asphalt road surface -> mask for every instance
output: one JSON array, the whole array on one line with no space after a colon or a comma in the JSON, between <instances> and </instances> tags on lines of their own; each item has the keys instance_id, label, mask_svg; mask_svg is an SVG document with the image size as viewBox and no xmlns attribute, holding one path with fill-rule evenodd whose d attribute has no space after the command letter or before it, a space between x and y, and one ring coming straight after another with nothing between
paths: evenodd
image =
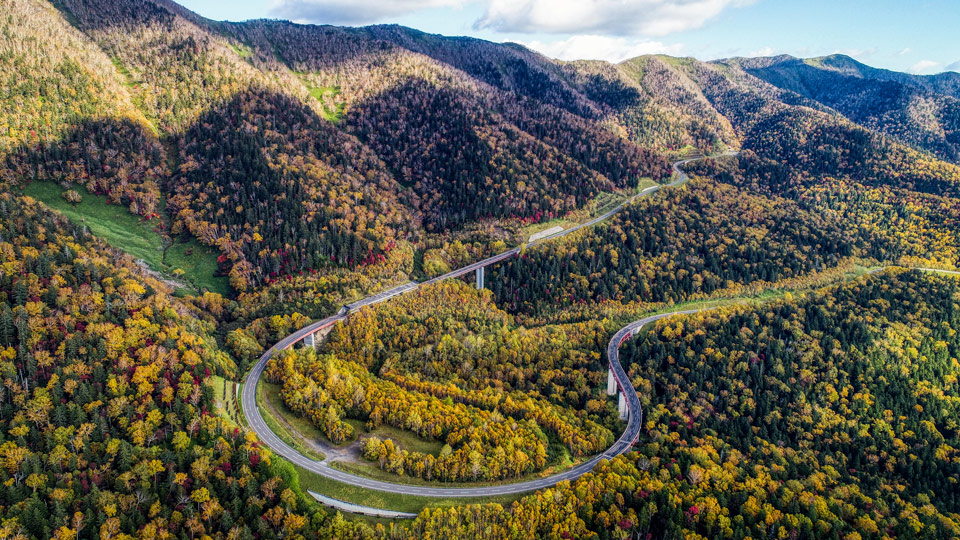
<instances>
[{"instance_id":1,"label":"asphalt road surface","mask_svg":"<svg viewBox=\"0 0 960 540\"><path fill-rule=\"evenodd\" d=\"M604 452L577 466L554 475L527 481L479 487L440 487L403 484L374 480L332 468L324 462L315 461L301 454L281 440L266 424L256 404L256 388L268 361L276 352L289 348L310 334L345 319L350 312L416 289L420 286L462 276L481 268L517 255L521 252L521 248L515 248L421 283L410 282L347 305L338 314L316 322L285 337L264 353L248 374L240 396L242 408L249 426L269 448L292 463L328 478L352 485L388 492L429 497L479 497L523 493L552 486L561 481L575 479L590 471L600 460L612 458L630 450L640 431L642 414L639 398L619 361L619 346L646 324L667 316L692 312L683 311L647 317L628 325L615 334L608 347L608 357L618 386L625 396L629 413L626 429L619 439ZM525 245L527 247L558 238L601 222L611 217L635 199L658 191L665 186L653 186L643 190L606 213L589 221ZM674 181L666 186L677 185L690 179L679 167L697 159L673 163ZM736 155L735 151L723 155Z\"/></svg>"}]
</instances>

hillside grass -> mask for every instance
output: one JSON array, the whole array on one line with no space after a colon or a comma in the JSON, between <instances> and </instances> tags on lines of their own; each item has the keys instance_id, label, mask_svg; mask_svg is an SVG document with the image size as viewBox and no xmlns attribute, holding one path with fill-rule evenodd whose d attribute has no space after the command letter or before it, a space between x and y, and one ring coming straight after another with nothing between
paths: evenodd
<instances>
[{"instance_id":1,"label":"hillside grass","mask_svg":"<svg viewBox=\"0 0 960 540\"><path fill-rule=\"evenodd\" d=\"M412 452L422 452L426 454L438 455L445 443L439 441L422 439L412 432L402 430L391 426L381 425L371 431L364 430L364 435L373 436L377 437L383 440L391 439L402 448Z\"/></svg>"},{"instance_id":2,"label":"hillside grass","mask_svg":"<svg viewBox=\"0 0 960 540\"><path fill-rule=\"evenodd\" d=\"M309 490L343 501L375 508L414 513L418 513L425 508L445 508L470 504L497 503L506 506L527 494L472 498L439 498L407 495L390 492L384 492L360 487L339 482L319 475L303 468L293 465L299 476L299 482L302 489Z\"/></svg>"},{"instance_id":3,"label":"hillside grass","mask_svg":"<svg viewBox=\"0 0 960 540\"><path fill-rule=\"evenodd\" d=\"M235 381L224 379L222 376L212 375L206 381L214 389L214 399L220 415L234 424L241 425L245 424L239 402L237 398L239 391L237 389Z\"/></svg>"},{"instance_id":4,"label":"hillside grass","mask_svg":"<svg viewBox=\"0 0 960 540\"><path fill-rule=\"evenodd\" d=\"M231 291L227 277L214 275L218 268L216 250L211 247L201 245L194 240L182 243L176 242L165 248L162 235L154 231L156 221L143 222L122 206L108 204L106 197L92 194L81 187L74 187L82 196L82 201L74 206L62 198L63 188L55 182L35 181L23 186L23 193L41 201L49 207L60 212L76 224L87 226L91 233L99 237L112 246L144 262L149 268L178 282L189 282L193 289L188 288L184 291L193 293L205 289L225 295ZM179 268L184 272L183 276L175 276L174 271Z\"/></svg>"},{"instance_id":5,"label":"hillside grass","mask_svg":"<svg viewBox=\"0 0 960 540\"><path fill-rule=\"evenodd\" d=\"M123 78L124 80L123 84L128 88L131 88L137 85L138 81L135 80L127 67L123 64L119 58L115 57L111 57L111 62Z\"/></svg>"},{"instance_id":6,"label":"hillside grass","mask_svg":"<svg viewBox=\"0 0 960 540\"><path fill-rule=\"evenodd\" d=\"M520 228L520 233L524 241L528 241L531 236L537 233L559 226L565 230L578 224L578 222L563 218L558 218L553 220L527 225Z\"/></svg>"},{"instance_id":7,"label":"hillside grass","mask_svg":"<svg viewBox=\"0 0 960 540\"><path fill-rule=\"evenodd\" d=\"M319 440L327 440L323 433L306 419L297 416L288 409L280 396L280 386L262 380L258 383L256 394L256 405L269 429L275 433L280 439L300 453L315 461L322 461L327 458L324 454L311 448L303 442L303 438L311 438ZM277 412L283 419L276 418L273 411Z\"/></svg>"},{"instance_id":8,"label":"hillside grass","mask_svg":"<svg viewBox=\"0 0 960 540\"><path fill-rule=\"evenodd\" d=\"M638 183L637 190L638 192L649 187L652 187L660 185L660 183L648 177L642 177Z\"/></svg>"},{"instance_id":9,"label":"hillside grass","mask_svg":"<svg viewBox=\"0 0 960 540\"><path fill-rule=\"evenodd\" d=\"M228 43L229 47L239 56L244 59L247 59L253 56L253 51L250 47L245 44Z\"/></svg>"},{"instance_id":10,"label":"hillside grass","mask_svg":"<svg viewBox=\"0 0 960 540\"><path fill-rule=\"evenodd\" d=\"M437 479L431 480L403 475L398 475L389 471L381 470L376 462L363 460L359 462L333 461L330 467L346 472L371 479L408 485L438 487L482 487L508 485L539 479L559 473L583 463L587 458L573 459L565 449L548 466L541 470L523 474L517 477L500 480L489 480L446 482Z\"/></svg>"},{"instance_id":11,"label":"hillside grass","mask_svg":"<svg viewBox=\"0 0 960 540\"><path fill-rule=\"evenodd\" d=\"M302 74L298 74L301 81L306 87L309 93L321 106L321 113L324 118L332 123L338 123L343 117L345 113L345 106L342 102L332 107L328 106L324 98L328 96L333 97L340 93L340 86L317 86L311 83L308 77Z\"/></svg>"}]
</instances>

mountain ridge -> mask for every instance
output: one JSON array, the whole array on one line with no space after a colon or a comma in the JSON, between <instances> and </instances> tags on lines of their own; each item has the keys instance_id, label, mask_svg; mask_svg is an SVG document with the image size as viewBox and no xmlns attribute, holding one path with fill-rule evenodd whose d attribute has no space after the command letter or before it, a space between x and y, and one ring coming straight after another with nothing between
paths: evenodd
<instances>
[{"instance_id":1,"label":"mountain ridge","mask_svg":"<svg viewBox=\"0 0 960 540\"><path fill-rule=\"evenodd\" d=\"M881 118L859 115L838 96L830 99L774 77L771 68L816 70L806 62L786 57L705 62L654 54L619 62L558 62L514 43L507 45L466 37L451 38L391 24L354 28L260 20L239 23L211 21L167 0L60 0L58 12L114 65L113 85L129 96L126 107L145 120L144 140L163 141L164 159L156 159L156 145L146 161L118 148L110 171L151 170L153 175L120 182L85 165L87 188L105 193L138 214L150 214L166 202L172 234L193 236L221 251L221 271L231 276L235 291L259 287L281 276L314 270L350 269L396 276L415 272L413 256L390 257L396 245L408 254L424 243L441 246L459 237L483 244L509 237L525 223L560 218L582 210L598 195L629 192L644 177L662 179L670 174L667 155L691 147L705 153L743 147L762 150L764 130L800 118L841 131L863 129L954 162L957 155L954 98L937 95L935 122L894 106ZM10 171L40 170L34 178L66 181L80 158L53 146L41 154L23 149L12 154ZM209 150L222 141L234 141L237 163L196 172ZM231 135L224 118L242 119L256 138ZM329 230L342 249L328 250L309 239ZM301 122L287 122L276 113L281 102L288 111L307 114ZM311 209L301 220L283 219L294 205ZM65 156L55 169L37 162L52 153ZM259 187L247 186L250 170L262 170ZM283 239L300 230L304 239L293 245ZM264 133L276 144L250 144ZM861 138L871 146L887 144L871 136ZM346 190L357 195L344 198L329 195ZM839 77L822 69L816 77ZM903 83L877 81L883 88ZM313 126L305 137L302 125Z\"/></svg>"}]
</instances>

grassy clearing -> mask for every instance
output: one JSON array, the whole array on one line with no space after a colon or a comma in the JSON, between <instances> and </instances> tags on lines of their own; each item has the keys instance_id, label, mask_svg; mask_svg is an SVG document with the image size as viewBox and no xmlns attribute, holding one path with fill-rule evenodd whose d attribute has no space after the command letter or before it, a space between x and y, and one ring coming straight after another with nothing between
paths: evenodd
<instances>
[{"instance_id":1,"label":"grassy clearing","mask_svg":"<svg viewBox=\"0 0 960 540\"><path fill-rule=\"evenodd\" d=\"M679 68L689 68L693 66L696 61L694 58L688 57L676 57L665 55L659 54L661 55L655 55L656 57L674 67Z\"/></svg>"},{"instance_id":2,"label":"grassy clearing","mask_svg":"<svg viewBox=\"0 0 960 540\"><path fill-rule=\"evenodd\" d=\"M520 229L520 234L525 241L529 241L530 237L535 234L552 228L558 226L567 229L578 224L576 221L562 218L552 220L538 223L525 226Z\"/></svg>"},{"instance_id":3,"label":"grassy clearing","mask_svg":"<svg viewBox=\"0 0 960 540\"><path fill-rule=\"evenodd\" d=\"M62 198L63 189L58 183L38 181L27 184L23 189L23 193L43 202L48 206L60 212L76 223L86 225L92 233L113 246L144 262L153 270L172 277L177 281L188 281L198 290L206 289L223 294L230 293L228 278L213 276L217 269L216 254L214 248L201 245L194 240L184 243L174 243L167 247L162 236L153 230L156 221L141 222L139 218L129 213L125 207L108 204L105 196L91 194L81 187L74 187L82 196L82 201L76 205L72 205ZM173 275L179 267L184 273L181 278Z\"/></svg>"},{"instance_id":4,"label":"grassy clearing","mask_svg":"<svg viewBox=\"0 0 960 540\"><path fill-rule=\"evenodd\" d=\"M218 413L224 418L238 425L243 425L243 420L238 399L238 392L236 382L214 375L207 379L208 383L214 388L214 398L218 409Z\"/></svg>"},{"instance_id":5,"label":"grassy clearing","mask_svg":"<svg viewBox=\"0 0 960 540\"><path fill-rule=\"evenodd\" d=\"M580 464L584 460L572 460L568 453L558 457L556 462L542 470L522 475L518 477L505 480L492 481L488 480L480 481L445 482L438 480L429 480L406 476L400 476L380 469L377 463L368 461L354 462L335 461L331 463L331 467L345 472L372 479L409 485L440 487L483 487L507 485L547 477Z\"/></svg>"},{"instance_id":6,"label":"grassy clearing","mask_svg":"<svg viewBox=\"0 0 960 540\"><path fill-rule=\"evenodd\" d=\"M637 188L638 192L650 187L660 186L660 183L648 177L644 177L639 180Z\"/></svg>"},{"instance_id":7,"label":"grassy clearing","mask_svg":"<svg viewBox=\"0 0 960 540\"><path fill-rule=\"evenodd\" d=\"M123 76L124 80L123 84L129 88L134 87L138 82L133 77L131 73L127 67L121 62L119 58L111 57L111 61L114 66L119 73Z\"/></svg>"},{"instance_id":8,"label":"grassy clearing","mask_svg":"<svg viewBox=\"0 0 960 540\"><path fill-rule=\"evenodd\" d=\"M111 62L117 71L122 76L124 86L129 89L135 89L142 81L135 78L128 68L124 65L120 59L116 57L111 57ZM144 116L147 125L154 135L159 138L160 133L157 127L155 119L150 119ZM140 98L134 93L131 97L135 102L139 102ZM138 103L138 107L143 113L142 103Z\"/></svg>"},{"instance_id":9,"label":"grassy clearing","mask_svg":"<svg viewBox=\"0 0 960 540\"><path fill-rule=\"evenodd\" d=\"M146 262L152 267L162 265L163 242L160 235L152 231L152 225L148 223L140 223L139 219L128 212L125 207L107 204L106 198L93 195L78 187L73 188L82 195L82 201L75 206L62 199L63 188L56 183L38 181L27 184L23 189L23 193L43 202L48 206L62 213L75 222L86 225L92 233L102 238L112 245Z\"/></svg>"},{"instance_id":10,"label":"grassy clearing","mask_svg":"<svg viewBox=\"0 0 960 540\"><path fill-rule=\"evenodd\" d=\"M589 211L589 217L591 218L600 216L612 210L627 199L627 196L623 194L603 192L596 196L587 207Z\"/></svg>"},{"instance_id":11,"label":"grassy clearing","mask_svg":"<svg viewBox=\"0 0 960 540\"><path fill-rule=\"evenodd\" d=\"M347 502L378 508L399 511L416 513L427 507L438 507L442 508L470 504L495 503L508 505L523 495L512 495L493 497L467 498L439 498L405 495L368 489L335 481L294 465L299 477L300 486L305 490L310 490Z\"/></svg>"},{"instance_id":12,"label":"grassy clearing","mask_svg":"<svg viewBox=\"0 0 960 540\"><path fill-rule=\"evenodd\" d=\"M256 399L256 404L268 427L283 441L302 454L314 460L321 461L327 458L324 454L311 448L303 442L303 438L311 438L319 440L326 440L323 434L307 420L296 416L287 409L280 396L280 386L261 380L257 386ZM282 416L282 420L274 417L274 409Z\"/></svg>"},{"instance_id":13,"label":"grassy clearing","mask_svg":"<svg viewBox=\"0 0 960 540\"><path fill-rule=\"evenodd\" d=\"M253 54L253 50L248 46L244 44L239 44L229 43L229 47L239 56L244 59L250 58Z\"/></svg>"},{"instance_id":14,"label":"grassy clearing","mask_svg":"<svg viewBox=\"0 0 960 540\"><path fill-rule=\"evenodd\" d=\"M218 253L215 248L203 245L194 239L185 242L176 241L167 247L163 260L166 267L172 269L180 269L184 271L184 278L192 282L198 290L206 289L227 296L231 290L227 276L215 276L219 266L216 260Z\"/></svg>"},{"instance_id":15,"label":"grassy clearing","mask_svg":"<svg viewBox=\"0 0 960 540\"><path fill-rule=\"evenodd\" d=\"M364 429L364 432L369 435L378 437L384 440L391 439L405 449L411 452L421 452L429 454L438 455L444 444L443 442L423 439L410 432L395 428L391 426L381 425L372 431L368 432Z\"/></svg>"},{"instance_id":16,"label":"grassy clearing","mask_svg":"<svg viewBox=\"0 0 960 540\"><path fill-rule=\"evenodd\" d=\"M305 74L298 74L301 81L307 88L310 95L321 105L322 111L322 116L327 120L333 123L339 122L342 118L345 112L345 105L342 103L334 105L328 104L328 98L332 98L340 93L340 86L315 86Z\"/></svg>"}]
</instances>

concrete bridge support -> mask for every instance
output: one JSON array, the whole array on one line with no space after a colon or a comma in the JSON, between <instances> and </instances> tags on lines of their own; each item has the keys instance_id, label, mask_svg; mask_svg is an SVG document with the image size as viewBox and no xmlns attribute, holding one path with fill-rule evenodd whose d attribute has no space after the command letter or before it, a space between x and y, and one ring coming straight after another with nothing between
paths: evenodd
<instances>
[{"instance_id":1,"label":"concrete bridge support","mask_svg":"<svg viewBox=\"0 0 960 540\"><path fill-rule=\"evenodd\" d=\"M304 337L303 342L304 347L316 347L316 333L311 333Z\"/></svg>"},{"instance_id":2,"label":"concrete bridge support","mask_svg":"<svg viewBox=\"0 0 960 540\"><path fill-rule=\"evenodd\" d=\"M608 369L607 391L607 395L612 396L617 393L617 387L616 380L613 373L611 369Z\"/></svg>"},{"instance_id":3,"label":"concrete bridge support","mask_svg":"<svg viewBox=\"0 0 960 540\"><path fill-rule=\"evenodd\" d=\"M627 420L629 415L629 411L626 400L622 391L619 395L619 418L622 420Z\"/></svg>"},{"instance_id":4,"label":"concrete bridge support","mask_svg":"<svg viewBox=\"0 0 960 540\"><path fill-rule=\"evenodd\" d=\"M477 268L476 273L476 289L484 289L484 267L480 266L482 267Z\"/></svg>"}]
</instances>

